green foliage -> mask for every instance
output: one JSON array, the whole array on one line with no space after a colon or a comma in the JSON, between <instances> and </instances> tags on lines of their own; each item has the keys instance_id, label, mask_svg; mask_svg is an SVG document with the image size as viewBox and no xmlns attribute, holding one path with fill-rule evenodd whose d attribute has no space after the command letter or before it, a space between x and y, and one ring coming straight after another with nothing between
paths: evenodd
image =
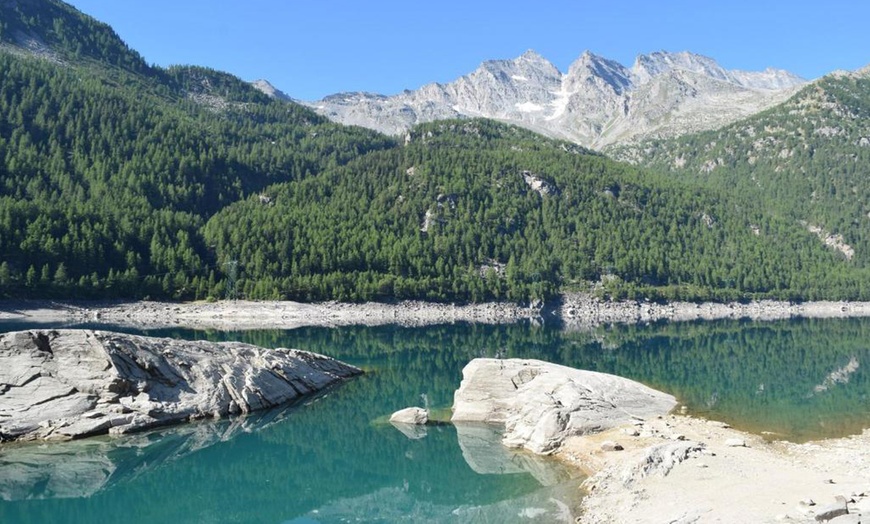
<instances>
[{"instance_id":1,"label":"green foliage","mask_svg":"<svg viewBox=\"0 0 870 524\"><path fill-rule=\"evenodd\" d=\"M769 297L794 299L870 299L870 237L865 223L870 189L864 172L869 148L861 145L870 105L866 79L832 80L807 89L802 100L758 116L758 123L741 124L715 139L702 135L644 148L649 163L660 170L682 158L678 176L639 170L569 143L547 139L526 130L482 119L439 122L417 126L402 144L367 130L333 124L298 104L272 100L232 75L200 67L149 68L107 27L54 0L17 0L2 4L3 40L15 45L36 37L65 63L0 52L0 296L140 297L186 299L232 296L260 299L381 300L416 298L440 301L531 301L550 298L563 289L595 289L600 295L618 299L723 300ZM844 236L858 252L852 262L827 249L798 219ZM753 133L769 147L741 165L738 156ZM716 158L708 177L682 176L708 164ZM818 131L836 118L839 131ZM804 118L785 118L800 110Z\"/></svg>"},{"instance_id":2,"label":"green foliage","mask_svg":"<svg viewBox=\"0 0 870 524\"><path fill-rule=\"evenodd\" d=\"M297 183L276 185L268 190L275 200L266 207L254 197L229 207L214 216L204 228L206 241L222 259L238 259L242 264L246 296L265 298L276 296L305 300L362 300L421 297L441 301L500 299L522 301L549 298L565 285L604 280L603 292L614 298L718 300L758 296L804 298L836 292L838 297L855 298L862 292L859 274L838 266L838 259L796 225L719 192L700 189L641 171L519 129L487 120L430 123L414 130L407 146L370 153L339 168ZM538 194L523 177L543 179L554 190L549 194ZM754 234L753 225L766 232L764 236Z\"/></svg>"},{"instance_id":3,"label":"green foliage","mask_svg":"<svg viewBox=\"0 0 870 524\"><path fill-rule=\"evenodd\" d=\"M0 41L55 54L66 60L80 60L87 59L135 73L148 73L152 71L139 54L128 47L109 26L79 12L66 3L56 0L8 0L0 4L0 19L2 23L0 33Z\"/></svg>"},{"instance_id":4,"label":"green foliage","mask_svg":"<svg viewBox=\"0 0 870 524\"><path fill-rule=\"evenodd\" d=\"M820 228L830 235L842 235L844 241L854 249L854 256L848 264L870 268L870 141L870 80L867 76L840 75L825 78L806 87L784 104L717 131L706 132L666 141L656 141L614 151L616 157L630 160L655 169L668 172L679 180L706 185L756 200L759 205L790 221ZM815 235L807 231L808 239Z\"/></svg>"},{"instance_id":5,"label":"green foliage","mask_svg":"<svg viewBox=\"0 0 870 524\"><path fill-rule=\"evenodd\" d=\"M212 213L275 182L293 180L339 165L369 149L392 146L392 141L366 131L334 125L298 105L272 101L239 82L210 82L218 87L209 95L226 103L220 111L195 100L187 90L177 90L172 82L154 91L148 82L117 82L130 76L91 67L59 68L47 62L0 53L0 236L0 261L5 262L8 274L0 284L0 293L9 296L145 296L177 298L205 298L211 289L207 279L209 270L219 266L198 231ZM27 278L33 261L48 265L49 279ZM198 81L206 85L218 74L196 69ZM181 78L180 68L168 75Z\"/></svg>"}]
</instances>

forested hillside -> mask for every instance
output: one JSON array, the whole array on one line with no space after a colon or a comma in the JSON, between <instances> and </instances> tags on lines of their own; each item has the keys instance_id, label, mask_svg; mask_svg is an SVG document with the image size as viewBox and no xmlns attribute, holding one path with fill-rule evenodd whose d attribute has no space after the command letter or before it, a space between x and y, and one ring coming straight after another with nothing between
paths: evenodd
<instances>
[{"instance_id":1,"label":"forested hillside","mask_svg":"<svg viewBox=\"0 0 870 524\"><path fill-rule=\"evenodd\" d=\"M585 287L588 281L605 282L604 291L613 295L703 299L735 299L754 294L793 298L830 296L855 298L866 292L859 274L798 225L768 213L754 200L734 197L652 175L571 146L489 120L439 122L415 128L408 145L365 155L343 166L297 183L278 185L267 190L272 200L267 206L255 197L229 207L212 218L204 229L207 244L215 246L218 258L238 260L243 268L243 286L247 296L311 299L337 298L349 300L423 297L436 300L543 299L566 287Z\"/></svg>"},{"instance_id":2,"label":"forested hillside","mask_svg":"<svg viewBox=\"0 0 870 524\"><path fill-rule=\"evenodd\" d=\"M117 68L113 62L71 61L63 63L22 55L14 52L0 52L0 287L5 296L143 296L189 298L206 294L205 288L222 279L199 230L208 218L224 206L276 182L301 178L343 163L369 149L393 146L389 139L364 130L334 125L301 106L273 101L233 76L201 68L183 66L162 71L143 67ZM115 33L55 2L20 2L21 9L39 23L85 30L95 25L104 54L90 53L98 58L124 56L122 63L136 63L121 41L109 39ZM9 15L8 3L1 10L5 27L19 27ZM43 41L69 41L61 36L42 35ZM56 53L69 58L65 44ZM87 34L74 37L89 42Z\"/></svg>"},{"instance_id":3,"label":"forested hillside","mask_svg":"<svg viewBox=\"0 0 870 524\"><path fill-rule=\"evenodd\" d=\"M838 73L814 82L784 104L718 131L702 133L667 141L652 141L637 147L621 149L613 153L619 158L670 173L677 180L700 183L736 194L755 195L765 206L783 217L802 224L861 268L870 265L870 119L870 74L866 71L856 73Z\"/></svg>"},{"instance_id":4,"label":"forested hillside","mask_svg":"<svg viewBox=\"0 0 870 524\"><path fill-rule=\"evenodd\" d=\"M761 296L788 298L870 298L867 263L829 249L794 216L805 215L797 199L772 207L769 195L749 189L737 175L729 182L656 174L613 161L580 147L486 120L436 122L415 128L403 143L363 129L332 124L296 103L270 99L234 76L199 67L149 67L107 27L54 0L16 0L0 4L0 230L0 297L104 297L196 299L225 297L356 300L406 298L457 301L546 299L565 289L591 289L615 297L737 299ZM830 229L840 226L822 215L803 217Z\"/></svg>"}]
</instances>

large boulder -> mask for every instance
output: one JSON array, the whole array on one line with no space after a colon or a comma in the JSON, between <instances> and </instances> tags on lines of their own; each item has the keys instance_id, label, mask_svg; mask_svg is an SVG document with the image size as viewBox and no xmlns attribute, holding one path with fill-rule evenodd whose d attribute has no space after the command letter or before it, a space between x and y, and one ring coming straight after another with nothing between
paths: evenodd
<instances>
[{"instance_id":1,"label":"large boulder","mask_svg":"<svg viewBox=\"0 0 870 524\"><path fill-rule=\"evenodd\" d=\"M245 413L288 403L360 373L359 369L321 355L293 349L266 349L242 343L218 343L154 338L87 330L45 330L7 333L0 335L0 440L69 439L99 434L130 432L192 419Z\"/></svg>"},{"instance_id":2,"label":"large boulder","mask_svg":"<svg viewBox=\"0 0 870 524\"><path fill-rule=\"evenodd\" d=\"M599 432L631 421L665 414L675 407L676 401L673 396L657 391L634 381L613 375L576 369L535 360L474 359L464 368L462 384L455 393L452 420L456 422L481 422L505 425L503 444L512 447L521 447L540 454L555 452L566 437Z\"/></svg>"}]
</instances>

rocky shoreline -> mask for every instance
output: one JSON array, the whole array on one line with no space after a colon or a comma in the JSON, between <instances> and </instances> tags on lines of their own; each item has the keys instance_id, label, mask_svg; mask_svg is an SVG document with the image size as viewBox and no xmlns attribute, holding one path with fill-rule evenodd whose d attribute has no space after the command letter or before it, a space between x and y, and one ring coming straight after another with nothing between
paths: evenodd
<instances>
[{"instance_id":1,"label":"rocky shoreline","mask_svg":"<svg viewBox=\"0 0 870 524\"><path fill-rule=\"evenodd\" d=\"M582 503L584 511L577 521L590 524L618 522L816 522L828 511L848 511L846 522L856 522L870 514L870 430L856 436L800 444L767 441L764 437L745 433L715 422L679 415L668 415L622 425L599 434L567 439L554 456L590 475ZM269 302L163 303L156 302L102 303L75 301L0 301L0 321L53 324L99 322L142 328L178 327L230 330L257 329L288 329L305 326L378 325L393 324L411 326L457 322L507 323L527 319L538 322L560 322L565 329L585 329L605 324L730 319L774 320L794 317L833 318L870 316L870 303L830 302L791 303L771 301L727 304L603 302L586 295L565 295L559 304L533 308L504 303L461 306L412 302L389 304L365 304Z\"/></svg>"},{"instance_id":2,"label":"rocky shoreline","mask_svg":"<svg viewBox=\"0 0 870 524\"><path fill-rule=\"evenodd\" d=\"M803 523L828 522L842 524L866 522L870 515L870 430L859 436L801 444L773 441L732 429L725 423L669 413L677 403L673 397L624 378L532 360L510 359L474 359L463 370L463 381L455 395L452 420L460 429L464 423L497 423L504 426L503 445L542 454L551 454L588 474L581 512L575 519L576 523L596 524L613 523L782 522Z\"/></svg>"},{"instance_id":3,"label":"rocky shoreline","mask_svg":"<svg viewBox=\"0 0 870 524\"><path fill-rule=\"evenodd\" d=\"M208 417L219 418L285 405L362 373L359 369L328 357L306 351L282 348L272 350L236 342L217 343L146 337L101 331L81 330L36 330L0 333L0 442L15 440L66 440L104 434L123 434Z\"/></svg>"},{"instance_id":4,"label":"rocky shoreline","mask_svg":"<svg viewBox=\"0 0 870 524\"><path fill-rule=\"evenodd\" d=\"M143 301L127 302L95 302L72 300L44 301L0 301L0 321L63 325L97 322L137 328L156 328L182 326L197 329L237 330L258 329L289 329L309 326L386 325L418 326L462 322L497 324L530 320L534 322L556 322L570 330L586 329L606 324L731 319L773 320L797 317L820 318L870 317L870 302L817 302L795 303L779 301L762 301L743 303L657 303L641 301L612 302L600 300L590 295L577 293L563 295L560 301L550 304L539 304L532 307L505 302L459 305L413 301L356 304L335 302L303 303L284 301L233 301L176 303Z\"/></svg>"},{"instance_id":5,"label":"rocky shoreline","mask_svg":"<svg viewBox=\"0 0 870 524\"><path fill-rule=\"evenodd\" d=\"M582 502L582 512L575 522L584 524L669 522L682 524L713 522L802 523L830 522L840 524L866 522L870 514L870 429L857 436L798 444L781 441L766 441L763 437L736 430L720 422L679 415L670 415L635 422L597 434L567 438L557 456L567 463L586 471L590 476L584 484L587 493Z\"/></svg>"}]
</instances>

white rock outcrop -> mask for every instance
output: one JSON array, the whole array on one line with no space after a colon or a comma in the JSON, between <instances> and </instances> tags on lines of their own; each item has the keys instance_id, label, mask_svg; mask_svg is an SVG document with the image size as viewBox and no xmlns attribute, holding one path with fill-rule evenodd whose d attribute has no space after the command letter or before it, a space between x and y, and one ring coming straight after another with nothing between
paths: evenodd
<instances>
[{"instance_id":1,"label":"white rock outcrop","mask_svg":"<svg viewBox=\"0 0 870 524\"><path fill-rule=\"evenodd\" d=\"M321 355L293 349L267 349L235 342L219 343L154 338L87 330L47 330L14 332L0 335L0 440L69 439L94 435L126 433L193 419L243 413L285 404L329 386L341 380L362 373L359 369Z\"/></svg>"},{"instance_id":2,"label":"white rock outcrop","mask_svg":"<svg viewBox=\"0 0 870 524\"><path fill-rule=\"evenodd\" d=\"M599 432L638 419L643 419L665 414L677 405L674 397L625 378L596 372L581 370L535 360L473 359L463 370L463 379L454 397L452 422L481 422L505 425L504 444L509 447L524 448L539 454L547 454L557 450L566 437Z\"/></svg>"},{"instance_id":3,"label":"white rock outcrop","mask_svg":"<svg viewBox=\"0 0 870 524\"><path fill-rule=\"evenodd\" d=\"M389 419L391 423L396 423L416 425L424 425L428 423L429 418L429 414L427 410L419 407L410 407L394 412Z\"/></svg>"}]
</instances>

